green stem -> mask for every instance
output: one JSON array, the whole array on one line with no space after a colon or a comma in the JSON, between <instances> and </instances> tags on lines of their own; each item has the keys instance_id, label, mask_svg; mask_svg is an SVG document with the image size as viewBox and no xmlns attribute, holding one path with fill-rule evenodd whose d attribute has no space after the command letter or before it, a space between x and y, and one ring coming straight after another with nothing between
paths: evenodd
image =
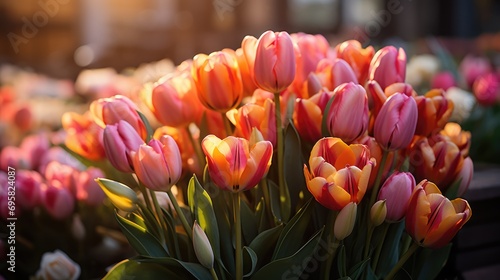
<instances>
[{"instance_id":1,"label":"green stem","mask_svg":"<svg viewBox=\"0 0 500 280\"><path fill-rule=\"evenodd\" d=\"M153 208L151 204L151 200L150 199L147 191L145 186L140 182L138 182L139 189L143 195L144 200L148 209L153 210Z\"/></svg>"},{"instance_id":2,"label":"green stem","mask_svg":"<svg viewBox=\"0 0 500 280\"><path fill-rule=\"evenodd\" d=\"M221 113L222 119L224 124L226 135L226 136L230 136L232 135L232 131L231 126L229 122L229 120L226 115L225 113Z\"/></svg>"},{"instance_id":3,"label":"green stem","mask_svg":"<svg viewBox=\"0 0 500 280\"><path fill-rule=\"evenodd\" d=\"M399 260L398 262L389 273L386 277L385 280L392 280L396 274L399 270L405 263L415 252L419 247L419 246L415 241L411 246Z\"/></svg>"},{"instance_id":4,"label":"green stem","mask_svg":"<svg viewBox=\"0 0 500 280\"><path fill-rule=\"evenodd\" d=\"M169 197L180 220L189 239L190 240L192 241L192 229L190 225L189 225L185 216L184 215L184 214L171 190L168 190L167 193Z\"/></svg>"},{"instance_id":5,"label":"green stem","mask_svg":"<svg viewBox=\"0 0 500 280\"><path fill-rule=\"evenodd\" d=\"M218 280L218 277L213 267L210 269L210 272L213 280Z\"/></svg>"},{"instance_id":6,"label":"green stem","mask_svg":"<svg viewBox=\"0 0 500 280\"><path fill-rule=\"evenodd\" d=\"M202 151L200 144L200 142L195 141L195 140L189 128L189 126L186 126L186 131L192 146L198 159L199 165L202 172L205 165L205 157Z\"/></svg>"},{"instance_id":7,"label":"green stem","mask_svg":"<svg viewBox=\"0 0 500 280\"><path fill-rule=\"evenodd\" d=\"M371 208L375 202L379 190L383 172L388 156L389 152L385 150L384 149L383 154L378 171L375 181L370 200L370 202L368 205L368 210L369 212Z\"/></svg>"},{"instance_id":8,"label":"green stem","mask_svg":"<svg viewBox=\"0 0 500 280\"><path fill-rule=\"evenodd\" d=\"M153 190L149 190L150 195L151 195L156 215L155 215L159 225L160 239L161 237L162 244L166 245L166 243L167 227L163 218L163 213L159 204L155 193Z\"/></svg>"},{"instance_id":9,"label":"green stem","mask_svg":"<svg viewBox=\"0 0 500 280\"><path fill-rule=\"evenodd\" d=\"M335 237L332 232L335 222L337 216L338 216L339 211L330 210L327 217L326 224L325 233L327 244L326 250L328 252L326 261L323 263L322 270L323 279L329 279L331 268L332 263L335 256L336 251L338 247L339 241ZM334 251L330 252L330 247L331 249L333 245L333 250Z\"/></svg>"},{"instance_id":10,"label":"green stem","mask_svg":"<svg viewBox=\"0 0 500 280\"><path fill-rule=\"evenodd\" d=\"M278 173L280 200L280 204L281 216L283 221L287 222L289 216L287 204L288 196L288 191L286 188L284 177L284 147L283 130L281 117L281 113L280 94L275 92L274 97L275 108L276 130L277 135L278 165Z\"/></svg>"},{"instance_id":11,"label":"green stem","mask_svg":"<svg viewBox=\"0 0 500 280\"><path fill-rule=\"evenodd\" d=\"M368 230L366 239L365 243L366 245L364 249L363 259L365 259L368 257L369 253L370 246L368 245L370 244L374 229L373 225L370 220L369 218L368 221Z\"/></svg>"},{"instance_id":12,"label":"green stem","mask_svg":"<svg viewBox=\"0 0 500 280\"><path fill-rule=\"evenodd\" d=\"M373 261L372 266L373 270L376 272L381 253L389 227L390 227L390 224L386 223L385 223L381 226L383 226L382 238L380 242L377 246Z\"/></svg>"},{"instance_id":13,"label":"green stem","mask_svg":"<svg viewBox=\"0 0 500 280\"><path fill-rule=\"evenodd\" d=\"M240 192L232 193L233 203L234 221L236 240L236 245L235 243L236 249L235 255L236 271L236 275L235 280L243 280L243 274L242 251L242 243L241 220L240 205L241 201L240 196Z\"/></svg>"},{"instance_id":14,"label":"green stem","mask_svg":"<svg viewBox=\"0 0 500 280\"><path fill-rule=\"evenodd\" d=\"M327 258L324 272L324 276L323 279L328 280L330 279L330 273L333 260L336 254L337 248L339 247L340 241L338 240L333 236L333 240L329 240L331 239L329 237L328 245L328 249L333 246L333 250L331 254L328 254L328 258Z\"/></svg>"},{"instance_id":15,"label":"green stem","mask_svg":"<svg viewBox=\"0 0 500 280\"><path fill-rule=\"evenodd\" d=\"M261 190L263 194L266 211L268 218L269 222L274 225L275 223L271 208L269 193L269 189L267 181L267 177L263 177L261 180L260 185L262 189Z\"/></svg>"}]
</instances>

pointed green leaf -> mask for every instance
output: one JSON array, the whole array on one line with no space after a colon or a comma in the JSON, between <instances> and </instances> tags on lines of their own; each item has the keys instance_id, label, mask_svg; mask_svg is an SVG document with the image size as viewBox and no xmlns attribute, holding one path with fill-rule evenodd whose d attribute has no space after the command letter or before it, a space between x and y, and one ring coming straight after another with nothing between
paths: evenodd
<instances>
[{"instance_id":1,"label":"pointed green leaf","mask_svg":"<svg viewBox=\"0 0 500 280\"><path fill-rule=\"evenodd\" d=\"M378 266L375 270L376 275L387 275L397 262L399 258L399 251L400 241L403 233L404 227L404 222L400 222L398 223L390 224L387 232L379 259Z\"/></svg>"},{"instance_id":2,"label":"pointed green leaf","mask_svg":"<svg viewBox=\"0 0 500 280\"><path fill-rule=\"evenodd\" d=\"M154 132L154 131L151 126L147 118L144 114L137 110L136 110L145 126L147 134L146 143L150 141L152 139Z\"/></svg>"},{"instance_id":3,"label":"pointed green leaf","mask_svg":"<svg viewBox=\"0 0 500 280\"><path fill-rule=\"evenodd\" d=\"M242 229L243 237L247 244L248 243L249 243L254 239L258 232L258 218L252 211L248 205L245 201L242 201L241 206L241 217L243 222L244 220L244 223L242 223Z\"/></svg>"},{"instance_id":4,"label":"pointed green leaf","mask_svg":"<svg viewBox=\"0 0 500 280\"><path fill-rule=\"evenodd\" d=\"M156 219L150 209L145 206L144 205L139 203L138 205L141 210L142 219L143 219L145 224L145 228L150 232L157 237L159 236L159 227Z\"/></svg>"},{"instance_id":5,"label":"pointed green leaf","mask_svg":"<svg viewBox=\"0 0 500 280\"><path fill-rule=\"evenodd\" d=\"M125 260L115 265L104 277L103 280L111 280L144 279L161 279L184 280L189 279L189 275L183 268L173 267L168 267L161 264L157 263L146 262L146 263L133 260Z\"/></svg>"},{"instance_id":6,"label":"pointed green leaf","mask_svg":"<svg viewBox=\"0 0 500 280\"><path fill-rule=\"evenodd\" d=\"M242 276L246 277L249 276L253 274L256 267L258 261L258 257L257 255L250 247L244 246L242 252L243 250L243 257L244 269L250 267L249 271Z\"/></svg>"},{"instance_id":7,"label":"pointed green leaf","mask_svg":"<svg viewBox=\"0 0 500 280\"><path fill-rule=\"evenodd\" d=\"M343 278L347 277L346 264L346 253L345 246L343 245L341 245L337 256L337 265L339 274L341 278Z\"/></svg>"},{"instance_id":8,"label":"pointed green leaf","mask_svg":"<svg viewBox=\"0 0 500 280\"><path fill-rule=\"evenodd\" d=\"M172 268L183 269L191 274L188 276L188 280L192 276L197 279L203 280L206 279L211 279L211 275L208 270L201 265L201 264L189 262L181 261L174 258L167 257L165 258L146 258L138 257L139 260L144 263L156 263L167 266L167 267Z\"/></svg>"},{"instance_id":9,"label":"pointed green leaf","mask_svg":"<svg viewBox=\"0 0 500 280\"><path fill-rule=\"evenodd\" d=\"M292 122L287 127L285 133L285 142L284 165L284 173L286 184L289 190L290 205L291 209L297 209L297 205L300 191L307 191L303 168L305 162L300 151L302 150L300 138Z\"/></svg>"},{"instance_id":10,"label":"pointed green leaf","mask_svg":"<svg viewBox=\"0 0 500 280\"><path fill-rule=\"evenodd\" d=\"M158 240L150 233L146 229L119 215L115 211L115 216L122 231L128 240L131 246L141 255L156 257L167 257L168 254Z\"/></svg>"},{"instance_id":11,"label":"pointed green leaf","mask_svg":"<svg viewBox=\"0 0 500 280\"><path fill-rule=\"evenodd\" d=\"M350 278L356 280L360 278L365 270L368 264L369 264L370 258L363 260L355 265L349 270L348 274Z\"/></svg>"},{"instance_id":12,"label":"pointed green leaf","mask_svg":"<svg viewBox=\"0 0 500 280\"><path fill-rule=\"evenodd\" d=\"M268 180L269 192L270 200L271 212L273 215L276 223L282 223L283 221L281 214L280 205L280 199L279 188L272 180Z\"/></svg>"},{"instance_id":13,"label":"pointed green leaf","mask_svg":"<svg viewBox=\"0 0 500 280\"><path fill-rule=\"evenodd\" d=\"M422 280L431 279L435 279L446 263L448 259L452 247L451 243L442 248L434 249L424 248L419 252L417 256L415 268L411 271L415 272L412 276L413 279Z\"/></svg>"},{"instance_id":14,"label":"pointed green leaf","mask_svg":"<svg viewBox=\"0 0 500 280\"><path fill-rule=\"evenodd\" d=\"M270 254L275 246L280 234L283 229L283 225L279 225L275 227L264 231L257 236L248 246L257 254L258 258L258 264L259 268L263 261L269 259Z\"/></svg>"},{"instance_id":15,"label":"pointed green leaf","mask_svg":"<svg viewBox=\"0 0 500 280\"><path fill-rule=\"evenodd\" d=\"M330 99L325 107L325 108L322 119L321 128L322 135L323 137L327 137L331 136L329 130L327 121L328 117L328 112L329 112L333 102L335 95L333 95Z\"/></svg>"}]
</instances>

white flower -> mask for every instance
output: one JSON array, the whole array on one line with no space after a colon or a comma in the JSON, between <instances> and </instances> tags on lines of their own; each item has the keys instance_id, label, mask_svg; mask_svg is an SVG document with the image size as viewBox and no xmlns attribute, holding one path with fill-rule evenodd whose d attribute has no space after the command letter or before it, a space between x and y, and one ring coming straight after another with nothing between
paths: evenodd
<instances>
[{"instance_id":1,"label":"white flower","mask_svg":"<svg viewBox=\"0 0 500 280\"><path fill-rule=\"evenodd\" d=\"M37 279L52 280L76 280L80 275L81 270L79 265L73 261L63 252L59 250L52 252L47 252L43 254L39 270L36 276Z\"/></svg>"},{"instance_id":2,"label":"white flower","mask_svg":"<svg viewBox=\"0 0 500 280\"><path fill-rule=\"evenodd\" d=\"M419 55L411 58L407 65L406 78L406 82L410 84L415 87L426 81L430 81L430 80L438 71L440 67L439 60L435 56L431 55Z\"/></svg>"},{"instance_id":3,"label":"white flower","mask_svg":"<svg viewBox=\"0 0 500 280\"><path fill-rule=\"evenodd\" d=\"M446 91L445 95L448 99L452 101L454 105L453 111L449 121L456 122L460 123L466 119L470 116L471 111L475 104L475 100L474 96L470 93L464 90L457 87L451 87Z\"/></svg>"}]
</instances>

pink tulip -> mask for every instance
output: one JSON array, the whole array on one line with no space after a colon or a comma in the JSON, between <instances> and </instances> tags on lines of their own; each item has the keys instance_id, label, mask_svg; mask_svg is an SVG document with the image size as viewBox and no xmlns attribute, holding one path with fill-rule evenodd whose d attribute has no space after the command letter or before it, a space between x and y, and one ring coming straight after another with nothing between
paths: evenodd
<instances>
[{"instance_id":1,"label":"pink tulip","mask_svg":"<svg viewBox=\"0 0 500 280\"><path fill-rule=\"evenodd\" d=\"M72 167L61 163L56 161L51 161L46 167L44 175L46 180L51 182L56 181L60 182L62 186L69 190L74 194L76 194L76 180L79 174L79 171Z\"/></svg>"},{"instance_id":2,"label":"pink tulip","mask_svg":"<svg viewBox=\"0 0 500 280\"><path fill-rule=\"evenodd\" d=\"M168 191L180 178L182 171L182 161L179 149L174 139L170 136L164 135L159 140L153 139L146 145L144 144L139 147L133 158L134 169L138 177L145 186L155 191Z\"/></svg>"},{"instance_id":3,"label":"pink tulip","mask_svg":"<svg viewBox=\"0 0 500 280\"><path fill-rule=\"evenodd\" d=\"M500 101L500 77L493 73L489 73L478 77L475 81L473 85L473 92L478 102L483 105L487 106L491 106Z\"/></svg>"},{"instance_id":4,"label":"pink tulip","mask_svg":"<svg viewBox=\"0 0 500 280\"><path fill-rule=\"evenodd\" d=\"M396 171L386 180L380 189L378 196L378 200L385 200L387 210L386 221L391 222L397 222L403 219L406 213L408 205L409 200L411 196L416 185L415 179L411 173L407 172L400 172Z\"/></svg>"},{"instance_id":5,"label":"pink tulip","mask_svg":"<svg viewBox=\"0 0 500 280\"><path fill-rule=\"evenodd\" d=\"M492 68L487 58L481 57L476 57L471 55L467 55L461 62L459 66L459 70L462 75L465 79L468 86L472 88L474 83L478 77L485 75L491 72Z\"/></svg>"},{"instance_id":6,"label":"pink tulip","mask_svg":"<svg viewBox=\"0 0 500 280\"><path fill-rule=\"evenodd\" d=\"M308 77L309 73L314 72L320 60L327 57L327 55L329 48L329 44L327 40L321 35L314 35L303 33L295 33L290 35L293 42L297 45L298 49L298 55L296 55L296 74L294 84L301 85Z\"/></svg>"},{"instance_id":7,"label":"pink tulip","mask_svg":"<svg viewBox=\"0 0 500 280\"><path fill-rule=\"evenodd\" d=\"M451 73L447 71L444 71L437 74L432 78L431 83L431 88L435 88L442 89L445 91L452 87L456 86L456 82L455 78L452 73Z\"/></svg>"},{"instance_id":8,"label":"pink tulip","mask_svg":"<svg viewBox=\"0 0 500 280\"><path fill-rule=\"evenodd\" d=\"M8 167L12 167L18 169L32 169L30 161L26 155L23 150L18 147L14 146L6 146L1 150L0 155L0 170L4 170L4 171L8 170Z\"/></svg>"},{"instance_id":9,"label":"pink tulip","mask_svg":"<svg viewBox=\"0 0 500 280\"><path fill-rule=\"evenodd\" d=\"M330 134L332 136L341 138L344 142L351 142L365 133L368 127L368 101L365 89L360 85L351 82L340 85L334 90L334 98L327 116L327 123Z\"/></svg>"},{"instance_id":10,"label":"pink tulip","mask_svg":"<svg viewBox=\"0 0 500 280\"><path fill-rule=\"evenodd\" d=\"M363 85L366 81L370 64L375 52L372 46L368 46L367 48L363 49L360 42L354 40L350 40L338 44L335 48L335 52L338 58L345 60L352 68L356 74L358 81Z\"/></svg>"},{"instance_id":11,"label":"pink tulip","mask_svg":"<svg viewBox=\"0 0 500 280\"><path fill-rule=\"evenodd\" d=\"M294 45L289 34L285 32L279 32L265 31L258 40L254 66L254 76L257 86L262 89L275 93L279 93L286 89L293 81L295 77L296 69Z\"/></svg>"},{"instance_id":12,"label":"pink tulip","mask_svg":"<svg viewBox=\"0 0 500 280\"><path fill-rule=\"evenodd\" d=\"M406 56L405 51L401 48L397 49L392 46L386 46L378 51L374 56L370 64L369 73L369 80L376 80L380 85L384 89L391 84L399 82L404 82L406 73Z\"/></svg>"},{"instance_id":13,"label":"pink tulip","mask_svg":"<svg viewBox=\"0 0 500 280\"><path fill-rule=\"evenodd\" d=\"M387 99L380 111L374 123L374 136L378 143L385 149L391 151L406 148L410 143L414 135L418 116L416 103L414 99L402 93L396 93Z\"/></svg>"},{"instance_id":14,"label":"pink tulip","mask_svg":"<svg viewBox=\"0 0 500 280\"><path fill-rule=\"evenodd\" d=\"M50 146L48 136L44 133L39 133L28 136L21 141L20 147L23 152L26 156L30 163L31 169L38 169L42 158L45 153L49 150Z\"/></svg>"},{"instance_id":15,"label":"pink tulip","mask_svg":"<svg viewBox=\"0 0 500 280\"><path fill-rule=\"evenodd\" d=\"M41 196L41 189L43 182L42 176L38 172L34 171L23 170L19 170L16 175L16 204L20 205L24 209L29 211L40 204Z\"/></svg>"},{"instance_id":16,"label":"pink tulip","mask_svg":"<svg viewBox=\"0 0 500 280\"><path fill-rule=\"evenodd\" d=\"M345 60L341 59L324 59L319 62L316 71L319 75L324 77L324 84L328 89L333 90L340 85L346 83L352 82L356 84L359 82L356 75L351 67Z\"/></svg>"},{"instance_id":17,"label":"pink tulip","mask_svg":"<svg viewBox=\"0 0 500 280\"><path fill-rule=\"evenodd\" d=\"M457 197L461 197L465 194L468 189L473 177L474 170L472 158L468 157L464 159L462 167L455 181L456 184L460 180L460 184L458 188Z\"/></svg>"},{"instance_id":18,"label":"pink tulip","mask_svg":"<svg viewBox=\"0 0 500 280\"><path fill-rule=\"evenodd\" d=\"M39 170L40 174L45 174L45 171L48 165L49 164L54 161L64 165L70 166L77 170L84 170L85 166L79 161L74 157L62 148L57 146L49 149L43 156L40 163Z\"/></svg>"},{"instance_id":19,"label":"pink tulip","mask_svg":"<svg viewBox=\"0 0 500 280\"><path fill-rule=\"evenodd\" d=\"M86 204L92 206L99 206L104 201L105 195L102 189L95 180L97 178L101 178L106 176L100 169L93 167L89 167L87 170L79 173L76 183L76 198L78 201L82 201Z\"/></svg>"},{"instance_id":20,"label":"pink tulip","mask_svg":"<svg viewBox=\"0 0 500 280\"><path fill-rule=\"evenodd\" d=\"M42 203L50 215L54 218L60 220L70 217L73 212L75 204L75 200L71 192L62 185L61 182L55 180L50 182L42 191Z\"/></svg>"},{"instance_id":21,"label":"pink tulip","mask_svg":"<svg viewBox=\"0 0 500 280\"><path fill-rule=\"evenodd\" d=\"M114 167L123 172L133 172L132 156L132 152L136 152L139 148L140 145L145 143L133 127L126 121L121 120L115 125L107 125L105 129L104 128L103 140L106 156Z\"/></svg>"}]
</instances>

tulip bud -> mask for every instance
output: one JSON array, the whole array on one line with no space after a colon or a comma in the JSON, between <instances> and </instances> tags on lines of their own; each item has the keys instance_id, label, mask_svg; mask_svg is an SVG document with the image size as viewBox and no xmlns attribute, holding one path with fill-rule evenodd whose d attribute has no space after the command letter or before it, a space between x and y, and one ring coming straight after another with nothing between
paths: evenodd
<instances>
[{"instance_id":1,"label":"tulip bud","mask_svg":"<svg viewBox=\"0 0 500 280\"><path fill-rule=\"evenodd\" d=\"M290 36L287 32L277 32L267 31L262 34L257 43L254 67L254 75L255 81L258 87L264 90L275 93L279 93L287 88L294 80L296 72L294 45Z\"/></svg>"},{"instance_id":2,"label":"tulip bud","mask_svg":"<svg viewBox=\"0 0 500 280\"><path fill-rule=\"evenodd\" d=\"M479 103L486 106L491 106L500 101L500 79L495 73L489 73L478 77L475 81L473 85L473 92L478 102Z\"/></svg>"},{"instance_id":3,"label":"tulip bud","mask_svg":"<svg viewBox=\"0 0 500 280\"><path fill-rule=\"evenodd\" d=\"M342 240L349 236L352 232L354 228L356 220L357 210L357 204L353 202L350 202L340 211L335 221L334 226L334 235L338 240Z\"/></svg>"},{"instance_id":4,"label":"tulip bud","mask_svg":"<svg viewBox=\"0 0 500 280\"><path fill-rule=\"evenodd\" d=\"M75 204L74 198L70 191L63 186L60 181L52 180L42 191L42 203L49 214L54 218L60 220L64 219L70 216L73 212Z\"/></svg>"},{"instance_id":5,"label":"tulip bud","mask_svg":"<svg viewBox=\"0 0 500 280\"><path fill-rule=\"evenodd\" d=\"M111 180L103 178L97 178L95 180L103 190L114 206L120 210L127 212L133 212L137 207L138 198L136 194L132 189L125 185L121 183Z\"/></svg>"},{"instance_id":6,"label":"tulip bud","mask_svg":"<svg viewBox=\"0 0 500 280\"><path fill-rule=\"evenodd\" d=\"M370 218L373 226L376 227L382 224L386 218L387 212L386 200L380 200L376 202L375 202L370 211Z\"/></svg>"},{"instance_id":7,"label":"tulip bud","mask_svg":"<svg viewBox=\"0 0 500 280\"><path fill-rule=\"evenodd\" d=\"M103 136L103 141L106 154L107 157L113 166L117 169L123 172L133 172L132 159L132 153L137 151L140 145L145 143L129 123L121 120L115 125L110 125L106 126Z\"/></svg>"},{"instance_id":8,"label":"tulip bud","mask_svg":"<svg viewBox=\"0 0 500 280\"><path fill-rule=\"evenodd\" d=\"M369 73L369 80L376 80L380 85L384 89L391 84L399 82L404 82L406 73L406 56L405 51L401 48L397 49L392 46L386 46L378 51L374 56L370 64Z\"/></svg>"},{"instance_id":9,"label":"tulip bud","mask_svg":"<svg viewBox=\"0 0 500 280\"><path fill-rule=\"evenodd\" d=\"M195 220L192 231L193 243L193 247L197 258L200 263L201 264L208 269L212 269L214 261L214 256L212 248L209 240L207 236L203 230Z\"/></svg>"},{"instance_id":10,"label":"tulip bud","mask_svg":"<svg viewBox=\"0 0 500 280\"><path fill-rule=\"evenodd\" d=\"M389 222L397 222L403 219L406 213L408 205L409 198L410 198L416 185L415 180L412 174L408 172L400 172L396 171L386 180L380 189L377 199L386 201L387 214L386 219Z\"/></svg>"},{"instance_id":11,"label":"tulip bud","mask_svg":"<svg viewBox=\"0 0 500 280\"><path fill-rule=\"evenodd\" d=\"M387 99L380 111L374 123L374 136L378 143L385 149L391 151L406 148L410 143L414 135L418 117L417 106L414 99L402 93L396 93Z\"/></svg>"},{"instance_id":12,"label":"tulip bud","mask_svg":"<svg viewBox=\"0 0 500 280\"><path fill-rule=\"evenodd\" d=\"M361 86L350 82L337 87L334 92L334 98L327 116L327 123L331 136L338 137L347 142L351 142L365 133L368 127L368 102L365 89Z\"/></svg>"},{"instance_id":13,"label":"tulip bud","mask_svg":"<svg viewBox=\"0 0 500 280\"><path fill-rule=\"evenodd\" d=\"M453 142L460 150L461 154L464 158L468 156L471 143L471 133L468 131L463 131L461 127L458 123L449 122L445 126L440 132L440 135Z\"/></svg>"},{"instance_id":14,"label":"tulip bud","mask_svg":"<svg viewBox=\"0 0 500 280\"><path fill-rule=\"evenodd\" d=\"M26 157L29 162L32 169L38 169L41 162L42 157L41 156L45 154L50 148L50 144L49 139L47 134L42 132L42 133L35 134L25 137L22 141L19 147L23 152L26 156Z\"/></svg>"},{"instance_id":15,"label":"tulip bud","mask_svg":"<svg viewBox=\"0 0 500 280\"><path fill-rule=\"evenodd\" d=\"M302 33L294 33L290 35L293 41L296 45L298 50L299 55L296 55L296 74L294 84L302 84L307 78L309 74L315 70L317 65L320 60L326 57L330 46L327 40L321 35L314 35Z\"/></svg>"}]
</instances>

